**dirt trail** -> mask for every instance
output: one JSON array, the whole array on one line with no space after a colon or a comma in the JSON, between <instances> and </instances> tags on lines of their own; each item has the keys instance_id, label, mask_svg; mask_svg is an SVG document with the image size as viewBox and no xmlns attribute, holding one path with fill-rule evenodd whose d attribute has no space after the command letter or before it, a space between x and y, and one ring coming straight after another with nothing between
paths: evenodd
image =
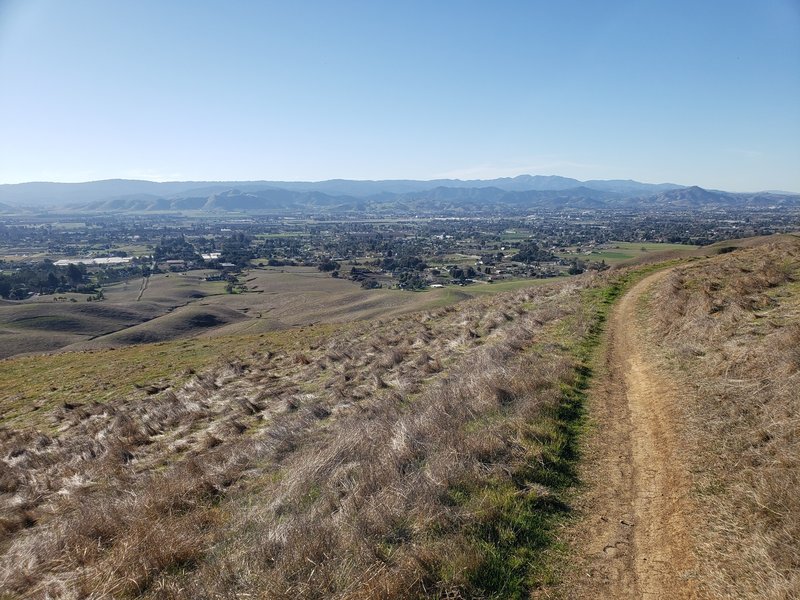
<instances>
[{"instance_id":1,"label":"dirt trail","mask_svg":"<svg viewBox=\"0 0 800 600\"><path fill-rule=\"evenodd\" d=\"M692 530L695 526L689 494L691 483L672 408L680 399L680 392L674 382L661 375L651 356L651 347L642 331L638 305L642 296L651 285L666 275L665 271L650 276L637 284L618 302L608 323L606 352L590 396L589 417L595 428L587 447L584 477L588 484L588 491L579 508L585 518L573 534L582 557L569 596L577 598L661 598L675 600L704 597L700 590L693 550Z\"/></svg>"},{"instance_id":2,"label":"dirt trail","mask_svg":"<svg viewBox=\"0 0 800 600\"><path fill-rule=\"evenodd\" d=\"M136 299L137 302L140 301L144 293L147 289L147 288L149 281L149 275L145 275L142 279L142 282L140 290Z\"/></svg>"}]
</instances>

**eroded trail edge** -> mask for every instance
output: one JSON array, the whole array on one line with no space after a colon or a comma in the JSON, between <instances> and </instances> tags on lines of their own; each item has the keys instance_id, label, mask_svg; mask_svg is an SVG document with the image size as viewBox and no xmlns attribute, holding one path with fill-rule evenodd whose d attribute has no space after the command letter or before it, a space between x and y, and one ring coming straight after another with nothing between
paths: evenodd
<instances>
[{"instance_id":1,"label":"eroded trail edge","mask_svg":"<svg viewBox=\"0 0 800 600\"><path fill-rule=\"evenodd\" d=\"M645 318L642 301L648 289L669 272L661 271L645 277L623 295L611 313L587 409L593 429L585 448L584 478L588 489L579 507L584 517L574 533L580 559L570 595L579 598L700 598L691 532L693 508L689 497L691 482L681 451L680 430L672 408L682 395L675 382L659 372L644 327Z\"/></svg>"}]
</instances>

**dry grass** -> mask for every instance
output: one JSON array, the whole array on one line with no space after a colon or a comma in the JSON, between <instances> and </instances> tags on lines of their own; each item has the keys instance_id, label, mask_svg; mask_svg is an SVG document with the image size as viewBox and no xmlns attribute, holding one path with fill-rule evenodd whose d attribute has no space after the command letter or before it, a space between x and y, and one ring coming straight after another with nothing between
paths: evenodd
<instances>
[{"instance_id":1,"label":"dry grass","mask_svg":"<svg viewBox=\"0 0 800 600\"><path fill-rule=\"evenodd\" d=\"M21 410L0 432L0 591L20 597L89 597L218 598L249 594L273 597L402 597L432 595L451 597L516 593L537 586L538 552L547 544L547 517L564 509L555 498L570 479L565 458L572 442L564 427L564 401L576 379L576 360L570 349L588 332L589 320L580 292L585 279L484 298L407 317L351 325L326 335L297 336L296 343L260 347L242 356L185 376L181 385L154 384L100 403L76 394L57 404L55 391L30 414Z\"/></svg>"},{"instance_id":2,"label":"dry grass","mask_svg":"<svg viewBox=\"0 0 800 600\"><path fill-rule=\"evenodd\" d=\"M98 350L188 338L235 337L260 334L323 323L342 324L354 321L392 317L416 311L434 309L477 296L483 296L540 285L542 280L519 280L490 285L438 289L417 293L386 289L362 290L356 282L334 278L313 268L268 268L249 269L244 276L249 292L239 294L225 294L225 282L209 282L204 280L210 271L202 270L151 276L141 297L141 282L116 283L104 288L105 301L86 303L86 295L72 294L77 302L53 302L53 296L42 296L23 302L0 302L0 359L22 354L50 352L60 349L71 351Z\"/></svg>"},{"instance_id":3,"label":"dry grass","mask_svg":"<svg viewBox=\"0 0 800 600\"><path fill-rule=\"evenodd\" d=\"M76 348L102 346L91 341L96 338L104 339L107 334L130 328L147 330L145 322L157 322L175 308L201 299L207 296L224 292L224 284L219 282L203 282L198 271L185 276L152 276L148 285L149 296L141 301L135 301L141 284L137 282L115 284L104 289L107 298L102 302L86 302L86 294L66 294L77 302L55 302L52 295L39 296L23 302L5 302L0 307L0 359L24 353L46 352L69 346ZM162 328L149 328L159 333L164 340L172 329L177 329L175 338L186 333L187 326L177 327L174 319L164 319ZM198 332L204 327L197 327Z\"/></svg>"},{"instance_id":4,"label":"dry grass","mask_svg":"<svg viewBox=\"0 0 800 600\"><path fill-rule=\"evenodd\" d=\"M730 598L797 598L800 592L800 393L800 240L786 236L774 242L741 249L676 271L657 289L651 303L657 321L655 331L669 360L668 368L694 391L680 408L687 426L688 453L694 457L694 474L699 500L710 519L711 529L701 533L705 567L715 596Z\"/></svg>"}]
</instances>

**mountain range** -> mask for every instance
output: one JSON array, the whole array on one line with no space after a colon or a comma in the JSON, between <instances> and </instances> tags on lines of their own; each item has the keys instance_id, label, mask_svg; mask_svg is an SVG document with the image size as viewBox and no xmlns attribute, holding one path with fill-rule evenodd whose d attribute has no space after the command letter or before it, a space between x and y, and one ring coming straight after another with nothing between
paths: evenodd
<instances>
[{"instance_id":1,"label":"mountain range","mask_svg":"<svg viewBox=\"0 0 800 600\"><path fill-rule=\"evenodd\" d=\"M703 209L743 207L800 206L800 194L765 192L741 194L668 183L652 184L629 180L580 180L557 176L521 175L516 177L487 180L387 180L377 181L336 179L318 182L247 181L231 182L159 182L117 179L82 183L29 183L0 185L0 213L56 211L102 213L203 211L210 212L302 213L337 214L363 212L374 214L484 214L488 212L523 211L538 208L664 208Z\"/></svg>"}]
</instances>

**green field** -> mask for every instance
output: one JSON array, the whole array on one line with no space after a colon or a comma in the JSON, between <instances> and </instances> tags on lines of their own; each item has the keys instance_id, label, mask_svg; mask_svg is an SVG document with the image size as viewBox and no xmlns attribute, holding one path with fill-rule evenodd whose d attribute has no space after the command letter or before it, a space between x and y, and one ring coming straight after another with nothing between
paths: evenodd
<instances>
[{"instance_id":1,"label":"green field","mask_svg":"<svg viewBox=\"0 0 800 600\"><path fill-rule=\"evenodd\" d=\"M304 232L285 232L281 233L266 233L258 234L254 236L257 239L273 239L288 238L309 236L309 234Z\"/></svg>"},{"instance_id":2,"label":"green field","mask_svg":"<svg viewBox=\"0 0 800 600\"><path fill-rule=\"evenodd\" d=\"M531 233L524 231L507 231L502 234L501 239L505 242L518 242L527 239L531 237Z\"/></svg>"},{"instance_id":3,"label":"green field","mask_svg":"<svg viewBox=\"0 0 800 600\"><path fill-rule=\"evenodd\" d=\"M579 253L561 253L557 256L568 259L576 258L586 261L604 261L610 265L619 264L628 261L633 261L656 253L671 252L682 252L689 253L696 250L698 246L679 244L657 243L610 242L600 249L589 252L583 251Z\"/></svg>"}]
</instances>

